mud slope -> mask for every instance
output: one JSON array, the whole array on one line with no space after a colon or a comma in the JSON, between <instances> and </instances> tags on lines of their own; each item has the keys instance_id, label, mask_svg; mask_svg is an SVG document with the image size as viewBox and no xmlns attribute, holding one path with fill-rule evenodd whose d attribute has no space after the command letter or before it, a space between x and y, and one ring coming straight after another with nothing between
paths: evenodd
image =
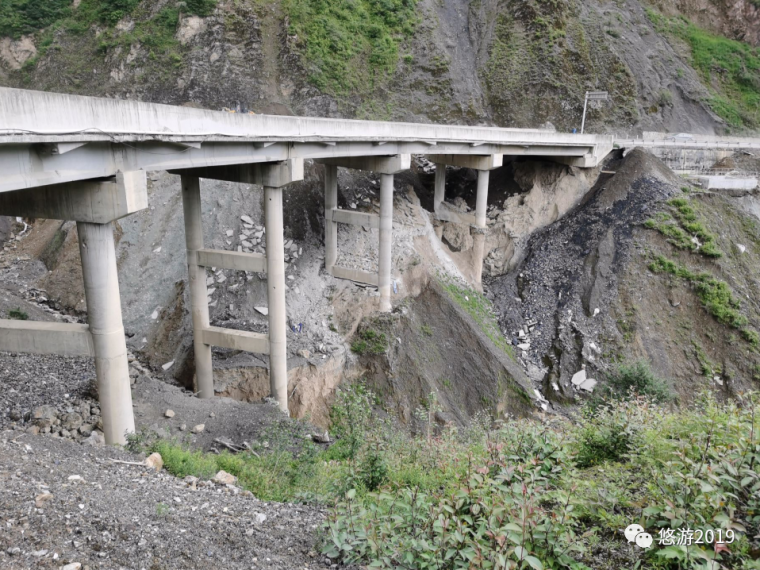
<instances>
[{"instance_id":1,"label":"mud slope","mask_svg":"<svg viewBox=\"0 0 760 570\"><path fill-rule=\"evenodd\" d=\"M605 167L615 175L601 178L593 192L571 214L532 236L525 260L508 275L491 280L487 286L500 315L502 331L516 343L531 345L519 356L530 377L550 401L567 402L581 394L569 379L585 366L589 377L601 380L621 362L644 358L659 375L670 380L675 394L688 401L703 386L729 391L750 387L756 374L757 352L741 330L757 328L757 264L752 261L757 251L759 220L745 212L755 207L753 198L738 199L711 193L696 193L652 156L636 149L623 159L615 156ZM711 258L676 246L655 229L647 229L643 222L664 215L676 215L668 200L679 196L696 212L697 220L714 238L721 257ZM719 322L700 299L693 281L649 269L659 255L697 274L704 273L726 283L738 306L737 312L749 323L735 327ZM521 329L528 337L518 339Z\"/></svg>"},{"instance_id":2,"label":"mud slope","mask_svg":"<svg viewBox=\"0 0 760 570\"><path fill-rule=\"evenodd\" d=\"M452 422L462 426L479 413L485 412L497 418L504 415L525 416L533 410L535 397L521 368L510 355L497 345L499 339L489 332L498 334L498 329L489 330L484 317L474 317L461 302L466 296L467 300L475 299L475 292L461 289L460 301L447 290L448 286L432 280L419 296L410 299L392 315L364 319L356 339L369 332L384 335L388 342L381 355L367 354L360 356L357 375L379 396L384 408L407 425L413 426L414 411L421 406L428 407L432 393L440 407L435 420L441 424Z\"/></svg>"}]
</instances>

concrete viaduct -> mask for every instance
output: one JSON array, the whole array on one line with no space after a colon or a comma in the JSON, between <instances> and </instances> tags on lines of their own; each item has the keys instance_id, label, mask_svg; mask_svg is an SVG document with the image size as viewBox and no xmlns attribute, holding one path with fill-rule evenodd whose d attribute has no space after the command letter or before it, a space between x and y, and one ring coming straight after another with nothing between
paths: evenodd
<instances>
[{"instance_id":1,"label":"concrete viaduct","mask_svg":"<svg viewBox=\"0 0 760 570\"><path fill-rule=\"evenodd\" d=\"M283 246L283 186L302 179L305 158L325 165L325 270L336 277L378 286L381 311L391 311L391 258L394 174L410 168L412 154L426 155L435 165L435 215L440 219L469 224L474 228L476 251L483 255L489 171L502 165L503 155L543 157L581 168L595 167L614 148L612 136L565 134L548 131L236 114L165 105L0 88L0 215L77 221L88 317L88 325L0 320L0 351L92 356L95 360L106 443L122 443L134 427L112 222L148 207L146 171L166 170L181 177L196 370L196 391L201 398L213 397L212 346L269 354L271 394L287 413L287 371L284 251ZM200 178L263 185L266 240L266 255L205 249L201 223ZM267 335L211 326L207 301L205 266L267 273L269 329ZM338 223L357 224L379 229L379 260L377 274L336 266ZM377 172L381 174L380 216L338 209L337 167ZM445 165L466 167L478 170L476 214L466 216L448 207L445 201Z\"/></svg>"}]
</instances>

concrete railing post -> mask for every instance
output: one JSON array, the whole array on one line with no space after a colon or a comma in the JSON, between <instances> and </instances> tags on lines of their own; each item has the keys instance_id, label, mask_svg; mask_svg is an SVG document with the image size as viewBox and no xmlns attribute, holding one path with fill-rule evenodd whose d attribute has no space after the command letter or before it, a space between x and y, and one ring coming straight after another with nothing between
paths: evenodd
<instances>
[{"instance_id":1,"label":"concrete railing post","mask_svg":"<svg viewBox=\"0 0 760 570\"><path fill-rule=\"evenodd\" d=\"M285 275L282 188L264 186L266 241L267 278L270 361L270 382L271 396L276 400L283 411L288 414L288 401L287 346L286 331L287 324L285 288Z\"/></svg>"},{"instance_id":2,"label":"concrete railing post","mask_svg":"<svg viewBox=\"0 0 760 570\"><path fill-rule=\"evenodd\" d=\"M77 227L87 309L89 329L92 336L99 396L106 444L126 444L126 434L135 432L127 353L122 318L115 249L112 224L78 222Z\"/></svg>"},{"instance_id":3,"label":"concrete railing post","mask_svg":"<svg viewBox=\"0 0 760 570\"><path fill-rule=\"evenodd\" d=\"M391 299L391 279L392 245L393 200L394 180L394 174L381 174L380 203L379 240L378 285L380 297L380 312L390 312L392 308Z\"/></svg>"},{"instance_id":4,"label":"concrete railing post","mask_svg":"<svg viewBox=\"0 0 760 570\"><path fill-rule=\"evenodd\" d=\"M211 346L202 342L202 330L209 327L210 321L207 296L206 271L197 264L197 251L203 249L203 237L200 183L198 177L183 175L181 181L187 254L188 278L193 328L193 339L196 383L195 390L200 398L212 398L214 393Z\"/></svg>"},{"instance_id":5,"label":"concrete railing post","mask_svg":"<svg viewBox=\"0 0 760 570\"><path fill-rule=\"evenodd\" d=\"M436 164L434 187L434 212L438 211L440 204L445 200L445 188L446 164Z\"/></svg>"},{"instance_id":6,"label":"concrete railing post","mask_svg":"<svg viewBox=\"0 0 760 570\"><path fill-rule=\"evenodd\" d=\"M329 274L337 261L338 246L337 245L337 236L338 226L337 222L332 221L332 211L338 207L337 166L326 164L325 167L325 269Z\"/></svg>"},{"instance_id":7,"label":"concrete railing post","mask_svg":"<svg viewBox=\"0 0 760 570\"><path fill-rule=\"evenodd\" d=\"M476 205L476 218L477 226L484 229L486 226L486 220L488 196L488 189L490 172L487 170L478 170Z\"/></svg>"}]
</instances>

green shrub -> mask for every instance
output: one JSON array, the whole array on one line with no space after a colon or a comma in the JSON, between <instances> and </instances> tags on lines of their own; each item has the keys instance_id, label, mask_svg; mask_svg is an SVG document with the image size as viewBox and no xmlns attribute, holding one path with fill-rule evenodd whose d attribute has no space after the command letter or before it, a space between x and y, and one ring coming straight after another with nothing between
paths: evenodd
<instances>
[{"instance_id":1,"label":"green shrub","mask_svg":"<svg viewBox=\"0 0 760 570\"><path fill-rule=\"evenodd\" d=\"M745 328L741 330L742 337L754 347L756 348L760 347L760 335L756 330Z\"/></svg>"},{"instance_id":2,"label":"green shrub","mask_svg":"<svg viewBox=\"0 0 760 570\"><path fill-rule=\"evenodd\" d=\"M9 310L8 315L9 319L18 320L22 320L26 321L29 317L27 313L19 308Z\"/></svg>"},{"instance_id":3,"label":"green shrub","mask_svg":"<svg viewBox=\"0 0 760 570\"><path fill-rule=\"evenodd\" d=\"M70 13L71 0L0 0L0 37L9 36L16 39L24 35L33 33L49 25Z\"/></svg>"},{"instance_id":4,"label":"green shrub","mask_svg":"<svg viewBox=\"0 0 760 570\"><path fill-rule=\"evenodd\" d=\"M627 398L633 393L637 395L647 396L658 402L665 403L673 400L673 394L667 382L655 375L646 361L641 360L631 363L623 364L606 376L606 385L611 395L617 398Z\"/></svg>"},{"instance_id":5,"label":"green shrub","mask_svg":"<svg viewBox=\"0 0 760 570\"><path fill-rule=\"evenodd\" d=\"M380 333L371 329L367 329L358 333L359 339L353 342L350 349L355 353L361 355L377 355L385 353L388 347L388 342L385 333Z\"/></svg>"}]
</instances>

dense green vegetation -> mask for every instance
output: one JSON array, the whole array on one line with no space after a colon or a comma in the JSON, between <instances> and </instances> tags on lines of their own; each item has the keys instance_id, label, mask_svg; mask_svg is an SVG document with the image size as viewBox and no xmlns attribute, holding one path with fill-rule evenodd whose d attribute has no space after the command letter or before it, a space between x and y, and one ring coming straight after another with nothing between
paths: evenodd
<instances>
[{"instance_id":1,"label":"dense green vegetation","mask_svg":"<svg viewBox=\"0 0 760 570\"><path fill-rule=\"evenodd\" d=\"M760 569L753 557L760 528L760 443L756 395L745 395L730 403L719 403L707 393L697 397L693 409L672 410L636 393L635 386L650 386L645 365L618 371L635 390L626 397L586 410L572 421L558 418L547 423L525 420L492 423L479 421L464 428L439 428L434 423L435 397L415 413L416 437L400 432L395 423L372 414L373 395L359 385L339 392L331 417L336 444L320 448L300 436L256 446L257 453L212 455L193 452L176 442L156 441L146 447L161 453L167 469L177 476L194 475L210 478L219 468L239 477L241 486L263 499L316 502L332 506L322 539L322 549L330 558L382 568L449 569L469 568L556 569L646 568L652 570L740 568ZM736 540L717 549L712 545L657 545L647 550L628 544L620 532L633 522L640 524L656 539L661 529L721 530L733 532ZM264 437L278 438L288 431L279 426Z\"/></svg>"},{"instance_id":2,"label":"dense green vegetation","mask_svg":"<svg viewBox=\"0 0 760 570\"><path fill-rule=\"evenodd\" d=\"M691 48L693 66L701 75L705 84L713 90L714 94L708 101L713 110L734 127L756 127L760 125L760 49L754 48L748 44L712 34L698 27L683 17L670 18L650 9L648 15L659 32L670 34L686 42Z\"/></svg>"},{"instance_id":3,"label":"dense green vegetation","mask_svg":"<svg viewBox=\"0 0 760 570\"><path fill-rule=\"evenodd\" d=\"M399 45L414 32L417 19L415 11L416 0L285 0L284 6L289 18L291 35L296 37L307 67L310 81L321 90L332 95L361 95L369 93L377 83L394 71L399 59Z\"/></svg>"},{"instance_id":4,"label":"dense green vegetation","mask_svg":"<svg viewBox=\"0 0 760 570\"><path fill-rule=\"evenodd\" d=\"M74 35L90 34L92 25L106 26L99 37L99 51L104 52L117 46L130 46L136 42L148 48L151 60L167 64L169 68L181 65L182 60L179 43L175 36L181 13L205 16L210 14L216 6L216 0L168 0L156 14L153 4L144 0L83 0L75 10L69 0L0 0L0 36L7 35L14 37L42 30L39 44L38 57L42 56L50 49L58 49L54 42L55 30L63 29ZM134 18L134 27L128 32L117 32L113 27L125 16ZM26 66L34 66L36 58L27 62Z\"/></svg>"}]
</instances>

